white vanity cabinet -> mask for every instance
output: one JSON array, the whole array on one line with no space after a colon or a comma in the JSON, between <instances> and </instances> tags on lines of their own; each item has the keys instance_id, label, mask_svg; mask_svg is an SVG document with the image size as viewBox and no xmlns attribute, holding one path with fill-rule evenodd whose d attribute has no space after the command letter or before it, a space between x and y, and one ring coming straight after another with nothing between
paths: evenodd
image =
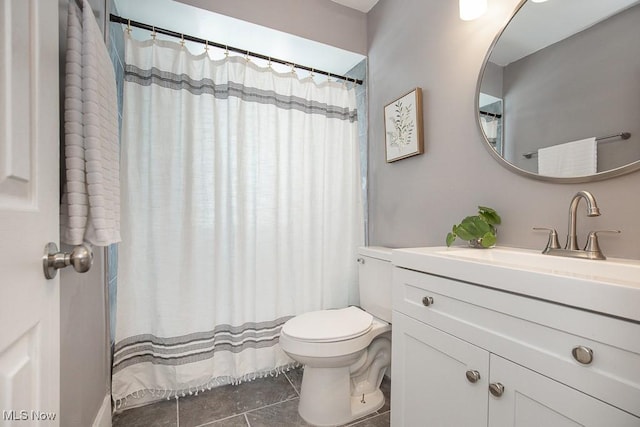
<instances>
[{"instance_id":1,"label":"white vanity cabinet","mask_svg":"<svg viewBox=\"0 0 640 427\"><path fill-rule=\"evenodd\" d=\"M640 426L640 419L610 405L552 379L491 353L490 360L490 384L500 383L504 385L504 392L497 397L489 393L489 409L488 426L547 426L552 427L589 426Z\"/></svg>"},{"instance_id":2,"label":"white vanity cabinet","mask_svg":"<svg viewBox=\"0 0 640 427\"><path fill-rule=\"evenodd\" d=\"M489 352L425 324L394 310L393 314L392 365L393 380L392 385L391 420L393 426L459 426L478 427L487 425L488 407L487 403L489 362ZM464 374L469 370L476 370L480 377L476 384L470 384Z\"/></svg>"},{"instance_id":3,"label":"white vanity cabinet","mask_svg":"<svg viewBox=\"0 0 640 427\"><path fill-rule=\"evenodd\" d=\"M527 296L507 290L493 288L487 283L476 284L400 267L396 264L393 273L393 332L391 425L396 427L443 426L640 426L640 323Z\"/></svg>"}]
</instances>

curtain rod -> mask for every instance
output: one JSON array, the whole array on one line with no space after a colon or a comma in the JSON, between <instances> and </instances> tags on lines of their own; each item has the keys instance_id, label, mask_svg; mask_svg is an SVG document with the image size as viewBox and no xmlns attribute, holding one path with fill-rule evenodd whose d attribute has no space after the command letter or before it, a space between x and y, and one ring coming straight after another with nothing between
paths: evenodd
<instances>
[{"instance_id":1,"label":"curtain rod","mask_svg":"<svg viewBox=\"0 0 640 427\"><path fill-rule=\"evenodd\" d=\"M502 114L497 113L493 113L480 110L479 109L479 114L482 115L488 116L496 118L501 118L502 116Z\"/></svg>"},{"instance_id":2,"label":"curtain rod","mask_svg":"<svg viewBox=\"0 0 640 427\"><path fill-rule=\"evenodd\" d=\"M135 27L177 38L203 44L214 47L265 60L308 71L315 74L319 74L355 83L360 85L364 84L362 80L335 74L280 59L238 48L181 33L139 22L130 20L110 13L110 21L117 23L124 24L130 27Z\"/></svg>"}]
</instances>

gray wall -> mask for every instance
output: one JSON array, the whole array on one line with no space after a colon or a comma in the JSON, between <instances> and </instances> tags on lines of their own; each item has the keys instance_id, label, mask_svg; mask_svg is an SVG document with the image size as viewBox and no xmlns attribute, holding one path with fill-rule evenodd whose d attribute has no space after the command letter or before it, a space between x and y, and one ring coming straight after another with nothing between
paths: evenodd
<instances>
[{"instance_id":1,"label":"gray wall","mask_svg":"<svg viewBox=\"0 0 640 427\"><path fill-rule=\"evenodd\" d=\"M537 158L525 159L521 153L534 152L540 148L580 139L630 132L632 136L629 140L615 140L598 144L598 171L613 169L640 159L640 52L638 44L640 37L640 4L573 36L506 66L504 70L505 143L505 154L512 153L510 161L521 168L537 172ZM509 148L515 142L514 150Z\"/></svg>"},{"instance_id":2,"label":"gray wall","mask_svg":"<svg viewBox=\"0 0 640 427\"><path fill-rule=\"evenodd\" d=\"M246 0L177 0L177 1L204 9L285 32L361 54L366 55L366 14L327 0L270 0L266 1Z\"/></svg>"},{"instance_id":3,"label":"gray wall","mask_svg":"<svg viewBox=\"0 0 640 427\"><path fill-rule=\"evenodd\" d=\"M488 62L485 68L481 88L481 92L502 99L503 97L503 74L504 68L493 63Z\"/></svg>"},{"instance_id":4,"label":"gray wall","mask_svg":"<svg viewBox=\"0 0 640 427\"><path fill-rule=\"evenodd\" d=\"M82 274L77 273L70 268L61 271L60 284L60 342L61 346L60 363L60 426L81 427L91 426L110 388L110 373L105 304L105 293L104 248L94 247L94 264L89 272ZM69 251L70 247L63 245L63 249Z\"/></svg>"},{"instance_id":5,"label":"gray wall","mask_svg":"<svg viewBox=\"0 0 640 427\"><path fill-rule=\"evenodd\" d=\"M94 251L94 264L89 272L82 274L77 273L70 268L65 269L60 272L60 393L60 426L81 427L91 426L110 388L110 366L108 346L108 333L105 292L104 248L96 247ZM61 101L64 99L64 60L66 45L66 30L68 7L68 2L73 0L59 0ZM92 8L96 11L99 24L104 30L105 0L91 0ZM63 245L62 250L70 251L70 247ZM61 155L61 170L65 168ZM61 132L64 124L61 120ZM65 139L61 138L61 146Z\"/></svg>"},{"instance_id":6,"label":"gray wall","mask_svg":"<svg viewBox=\"0 0 640 427\"><path fill-rule=\"evenodd\" d=\"M486 52L494 37L518 3L518 0L491 0L487 14L476 21L464 22L458 18L458 2L435 0L381 0L368 15L369 65L369 220L370 244L400 247L444 245L446 233L465 216L474 213L477 205L496 207L504 222L499 228L498 244L542 250L546 242L546 235L530 230L534 226L555 226L561 235L565 236L569 201L576 191L585 189L594 193L601 207L602 217L587 219L581 206L578 224L582 245L589 229L622 229L622 235L603 235L600 243L607 255L640 259L640 227L637 220L640 208L637 192L640 187L640 172L597 183L557 185L531 180L512 173L500 166L483 146L475 117L474 99L477 77ZM388 164L384 159L383 106L415 86L423 87L425 154Z\"/></svg>"}]
</instances>

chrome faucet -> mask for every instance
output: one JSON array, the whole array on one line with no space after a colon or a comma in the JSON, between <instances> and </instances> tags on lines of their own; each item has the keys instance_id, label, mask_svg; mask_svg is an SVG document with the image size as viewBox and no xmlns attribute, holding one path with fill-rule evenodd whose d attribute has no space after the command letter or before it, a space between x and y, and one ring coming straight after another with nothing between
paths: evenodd
<instances>
[{"instance_id":1,"label":"chrome faucet","mask_svg":"<svg viewBox=\"0 0 640 427\"><path fill-rule=\"evenodd\" d=\"M594 196L590 192L582 190L575 194L570 203L569 215L568 232L565 249L570 250L579 250L577 242L576 222L577 210L578 205L581 199L585 200L587 204L587 216L592 217L601 215Z\"/></svg>"},{"instance_id":2,"label":"chrome faucet","mask_svg":"<svg viewBox=\"0 0 640 427\"><path fill-rule=\"evenodd\" d=\"M566 242L564 249L559 246L556 230L551 228L534 228L534 230L549 230L549 239L547 245L543 251L544 254L554 255L568 257L602 260L606 259L600 248L598 243L597 234L603 232L620 233L620 230L609 230L593 231L589 233L585 248L581 250L578 246L577 240L576 221L578 204L582 198L587 202L587 216L592 217L601 215L594 196L590 192L582 190L575 194L572 199L570 204L569 215L568 232Z\"/></svg>"}]
</instances>

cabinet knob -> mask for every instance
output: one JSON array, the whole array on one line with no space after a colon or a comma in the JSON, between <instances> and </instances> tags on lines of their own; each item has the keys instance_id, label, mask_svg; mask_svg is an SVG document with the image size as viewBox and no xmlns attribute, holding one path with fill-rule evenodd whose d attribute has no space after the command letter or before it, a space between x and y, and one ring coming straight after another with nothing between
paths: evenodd
<instances>
[{"instance_id":1,"label":"cabinet knob","mask_svg":"<svg viewBox=\"0 0 640 427\"><path fill-rule=\"evenodd\" d=\"M502 396L504 392L504 387L501 383L497 382L499 383L491 383L489 386L489 390L493 396L498 397Z\"/></svg>"},{"instance_id":2,"label":"cabinet knob","mask_svg":"<svg viewBox=\"0 0 640 427\"><path fill-rule=\"evenodd\" d=\"M466 376L467 380L471 383L475 383L480 380L480 373L476 370L467 370L466 372Z\"/></svg>"},{"instance_id":3,"label":"cabinet knob","mask_svg":"<svg viewBox=\"0 0 640 427\"><path fill-rule=\"evenodd\" d=\"M424 296L422 300L423 305L428 307L429 306L433 304L434 302L433 298L429 296Z\"/></svg>"},{"instance_id":4,"label":"cabinet knob","mask_svg":"<svg viewBox=\"0 0 640 427\"><path fill-rule=\"evenodd\" d=\"M357 262L360 264L365 264L365 262L364 258L357 258Z\"/></svg>"},{"instance_id":5,"label":"cabinet knob","mask_svg":"<svg viewBox=\"0 0 640 427\"><path fill-rule=\"evenodd\" d=\"M577 346L572 349L572 354L575 360L584 365L589 365L593 360L593 352L590 348L583 346Z\"/></svg>"}]
</instances>

